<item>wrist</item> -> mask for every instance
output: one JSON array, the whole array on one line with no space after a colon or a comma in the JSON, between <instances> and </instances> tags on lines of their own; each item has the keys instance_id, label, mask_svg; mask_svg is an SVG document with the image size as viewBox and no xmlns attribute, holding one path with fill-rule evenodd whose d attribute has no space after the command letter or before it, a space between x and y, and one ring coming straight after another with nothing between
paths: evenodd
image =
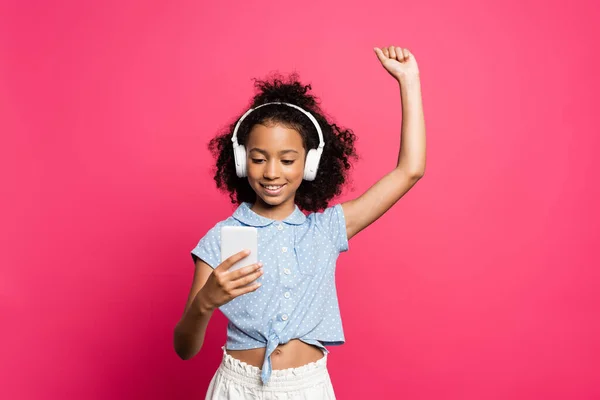
<instances>
[{"instance_id":1,"label":"wrist","mask_svg":"<svg viewBox=\"0 0 600 400\"><path fill-rule=\"evenodd\" d=\"M398 84L403 88L409 89L410 88L416 87L416 88L420 87L420 77L419 73L408 76L403 76L397 79Z\"/></svg>"},{"instance_id":2,"label":"wrist","mask_svg":"<svg viewBox=\"0 0 600 400\"><path fill-rule=\"evenodd\" d=\"M194 307L195 311L202 315L210 314L214 311L216 307L208 301L201 289L197 294L194 300Z\"/></svg>"},{"instance_id":3,"label":"wrist","mask_svg":"<svg viewBox=\"0 0 600 400\"><path fill-rule=\"evenodd\" d=\"M412 101L420 98L421 94L421 89L420 82L417 76L410 79L399 81L399 86L401 97L404 101Z\"/></svg>"}]
</instances>

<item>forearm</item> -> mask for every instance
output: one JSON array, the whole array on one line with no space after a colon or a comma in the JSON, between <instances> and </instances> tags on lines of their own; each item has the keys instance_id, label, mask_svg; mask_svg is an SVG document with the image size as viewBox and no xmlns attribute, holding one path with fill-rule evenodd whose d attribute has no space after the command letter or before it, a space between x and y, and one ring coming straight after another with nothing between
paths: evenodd
<instances>
[{"instance_id":1,"label":"forearm","mask_svg":"<svg viewBox=\"0 0 600 400\"><path fill-rule=\"evenodd\" d=\"M402 110L401 145L398 160L398 167L410 175L421 176L425 173L426 155L426 143L425 124L419 75L416 77L399 81L400 86Z\"/></svg>"},{"instance_id":2,"label":"forearm","mask_svg":"<svg viewBox=\"0 0 600 400\"><path fill-rule=\"evenodd\" d=\"M203 344L207 327L214 310L204 306L197 297L186 311L180 321L176 325L174 333L174 348L179 357L185 360L192 358L199 352Z\"/></svg>"}]
</instances>

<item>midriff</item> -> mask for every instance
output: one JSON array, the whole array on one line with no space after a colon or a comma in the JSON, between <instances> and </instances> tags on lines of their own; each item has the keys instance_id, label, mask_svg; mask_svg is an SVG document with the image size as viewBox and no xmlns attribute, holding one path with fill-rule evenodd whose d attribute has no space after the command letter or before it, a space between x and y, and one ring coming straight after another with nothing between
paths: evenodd
<instances>
[{"instance_id":1,"label":"midriff","mask_svg":"<svg viewBox=\"0 0 600 400\"><path fill-rule=\"evenodd\" d=\"M296 368L319 360L324 356L323 351L318 347L305 343L298 339L293 339L287 343L280 345L275 349L271 356L271 365L273 370L278 370L292 368ZM226 350L226 352L234 358L251 365L262 368L266 349L264 347L260 348L243 350Z\"/></svg>"}]
</instances>

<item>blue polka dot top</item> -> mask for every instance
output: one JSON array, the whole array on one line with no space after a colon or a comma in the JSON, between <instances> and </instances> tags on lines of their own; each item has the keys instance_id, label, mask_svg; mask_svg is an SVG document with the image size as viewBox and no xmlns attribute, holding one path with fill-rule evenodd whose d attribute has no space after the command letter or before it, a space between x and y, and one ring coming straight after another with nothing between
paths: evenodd
<instances>
[{"instance_id":1,"label":"blue polka dot top","mask_svg":"<svg viewBox=\"0 0 600 400\"><path fill-rule=\"evenodd\" d=\"M317 346L327 352L325 345L341 345L345 342L334 279L336 263L339 253L349 249L344 214L340 204L326 209L322 212L304 215L297 206L292 214L282 221L269 219L251 211L251 203L242 203L231 217L218 223L203 237L192 251L192 255L201 259L214 269L220 264L220 231L222 226L252 226L258 229L258 260L262 262L264 274L257 280L263 284L255 291L238 297L219 308L228 319L226 348L230 350L242 350L266 347L265 357L261 373L262 383L268 383L271 373L271 355L279 344L284 344L296 338L306 343Z\"/></svg>"}]
</instances>

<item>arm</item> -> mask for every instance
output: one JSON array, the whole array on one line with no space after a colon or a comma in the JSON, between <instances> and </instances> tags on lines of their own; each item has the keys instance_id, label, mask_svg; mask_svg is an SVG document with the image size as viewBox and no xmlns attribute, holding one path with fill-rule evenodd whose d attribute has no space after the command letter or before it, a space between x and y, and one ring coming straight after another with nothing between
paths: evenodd
<instances>
[{"instance_id":1,"label":"arm","mask_svg":"<svg viewBox=\"0 0 600 400\"><path fill-rule=\"evenodd\" d=\"M425 125L422 102L419 71L414 57L408 50L397 47L390 47L382 50L375 48L377 55L384 68L397 80L400 87L402 110L401 145L398 158L397 166L360 196L342 204L346 221L346 228L348 240L375 221L394 205L401 197L409 191L424 174L425 169L426 155Z\"/></svg>"},{"instance_id":2,"label":"arm","mask_svg":"<svg viewBox=\"0 0 600 400\"><path fill-rule=\"evenodd\" d=\"M210 266L200 259L196 259L194 278L183 316L176 326L174 332L174 348L179 357L185 360L194 357L200 350L203 344L208 323L215 309L244 294L257 290L261 284L254 281L262 275L262 263L256 263L234 271L228 269L250 253L242 251L229 257L213 270Z\"/></svg>"},{"instance_id":3,"label":"arm","mask_svg":"<svg viewBox=\"0 0 600 400\"><path fill-rule=\"evenodd\" d=\"M196 295L205 284L213 269L202 260L197 259L195 265L195 271L192 285L182 318L176 325L174 333L174 347L176 352L180 358L185 360L191 358L197 354L201 348L204 340L206 329L214 309L203 303L201 297Z\"/></svg>"}]
</instances>

